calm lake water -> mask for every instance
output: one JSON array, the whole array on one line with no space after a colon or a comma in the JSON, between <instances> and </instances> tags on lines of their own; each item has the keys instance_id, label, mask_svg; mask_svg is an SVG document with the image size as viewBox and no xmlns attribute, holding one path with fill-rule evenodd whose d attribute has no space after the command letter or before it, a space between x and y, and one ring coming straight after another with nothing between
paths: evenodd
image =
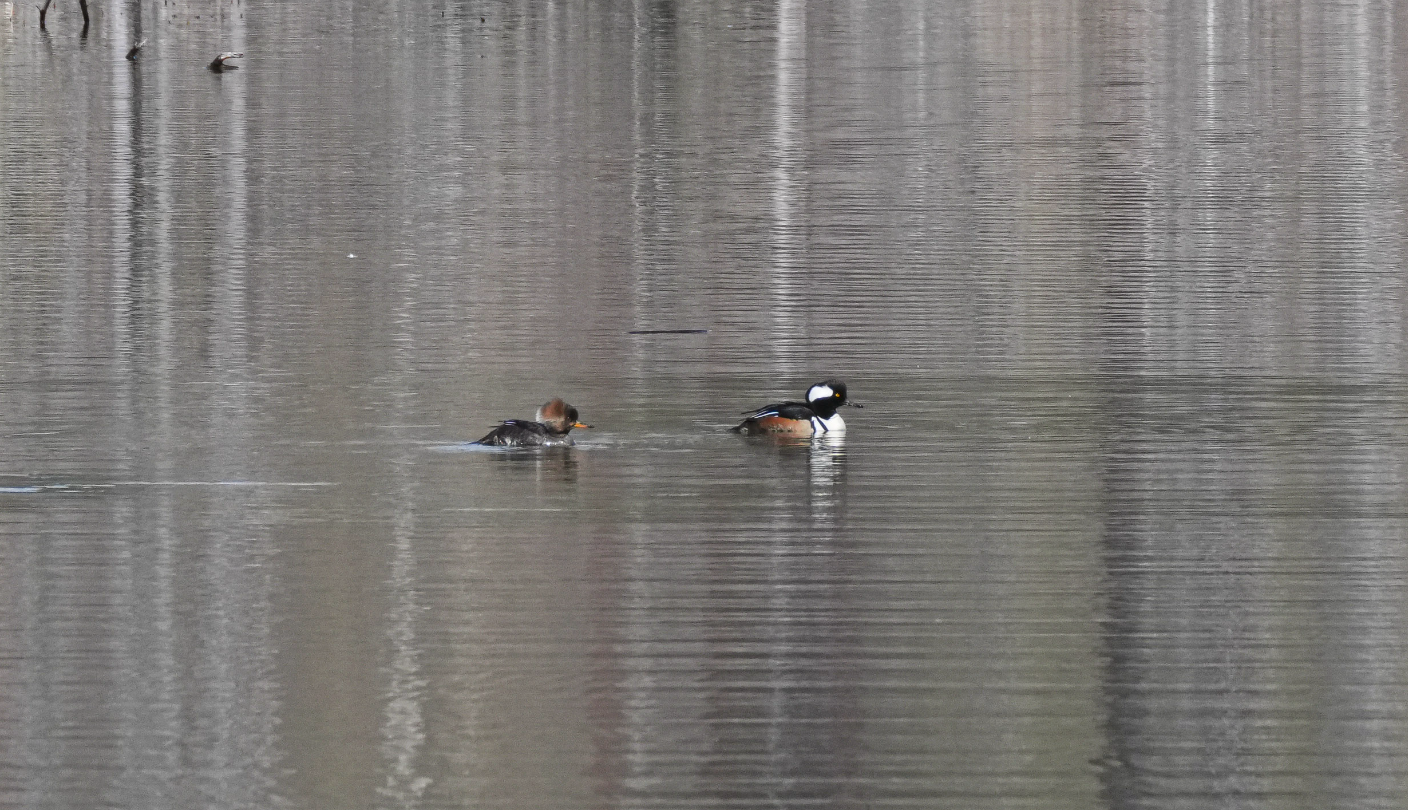
<instances>
[{"instance_id":1,"label":"calm lake water","mask_svg":"<svg viewBox=\"0 0 1408 810\"><path fill-rule=\"evenodd\" d=\"M1408 805L1408 219L1408 21L1396 2L736 2L96 2L86 38L74 3L60 0L42 32L30 3L3 4L0 19L0 806L23 808L491 808L504 810L726 808L1400 808ZM728 434L740 411L792 397L827 376L844 379L857 402L845 440L782 446ZM467 446L501 418L528 417L551 396L565 396L591 425L574 448L512 454ZM245 53L231 73L204 67L225 49Z\"/></svg>"}]
</instances>

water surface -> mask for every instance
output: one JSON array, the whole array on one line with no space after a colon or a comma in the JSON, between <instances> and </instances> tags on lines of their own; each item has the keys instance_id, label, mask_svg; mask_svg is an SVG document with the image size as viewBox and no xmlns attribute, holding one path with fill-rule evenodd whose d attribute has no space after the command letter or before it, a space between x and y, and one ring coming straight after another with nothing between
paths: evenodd
<instances>
[{"instance_id":1,"label":"water surface","mask_svg":"<svg viewBox=\"0 0 1408 810\"><path fill-rule=\"evenodd\" d=\"M19 807L564 808L1383 808L1408 805L1408 692L1404 578L1408 570L1408 379L1405 375L1403 25L1392 4L882 3L671 4L143 3L98 4L86 37L70 4L0 19L0 805ZM856 401L844 440L787 446L728 434L739 412L792 396L827 376L845 379ZM592 425L574 448L514 454L466 447L502 417L526 417L551 396L565 396ZM236 72L204 69L224 49L247 54Z\"/></svg>"}]
</instances>

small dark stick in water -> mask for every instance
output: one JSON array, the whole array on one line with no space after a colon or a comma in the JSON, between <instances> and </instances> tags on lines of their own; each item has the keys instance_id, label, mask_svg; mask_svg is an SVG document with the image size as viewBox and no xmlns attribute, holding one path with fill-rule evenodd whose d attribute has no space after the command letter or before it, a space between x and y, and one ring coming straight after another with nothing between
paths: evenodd
<instances>
[{"instance_id":1,"label":"small dark stick in water","mask_svg":"<svg viewBox=\"0 0 1408 810\"><path fill-rule=\"evenodd\" d=\"M243 58L244 53L229 52L225 52L218 55L209 65L209 69L216 72L221 72L227 70L235 70L239 66L226 64L226 60L237 58Z\"/></svg>"},{"instance_id":2,"label":"small dark stick in water","mask_svg":"<svg viewBox=\"0 0 1408 810\"><path fill-rule=\"evenodd\" d=\"M135 44L127 53L125 58L130 61L137 61L141 50L147 42L147 38L143 38Z\"/></svg>"},{"instance_id":3,"label":"small dark stick in water","mask_svg":"<svg viewBox=\"0 0 1408 810\"><path fill-rule=\"evenodd\" d=\"M52 2L52 0L45 0L42 6L37 6L39 13L39 26L41 30L46 30L46 17L48 9Z\"/></svg>"}]
</instances>

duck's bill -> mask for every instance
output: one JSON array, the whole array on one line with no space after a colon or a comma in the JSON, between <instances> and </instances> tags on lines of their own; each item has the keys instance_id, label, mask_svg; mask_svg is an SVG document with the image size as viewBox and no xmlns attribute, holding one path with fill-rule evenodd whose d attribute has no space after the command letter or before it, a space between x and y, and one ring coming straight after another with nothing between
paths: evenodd
<instances>
[{"instance_id":1,"label":"duck's bill","mask_svg":"<svg viewBox=\"0 0 1408 810\"><path fill-rule=\"evenodd\" d=\"M579 422L575 422L572 426L574 428L584 428L589 429L593 428L593 426Z\"/></svg>"}]
</instances>

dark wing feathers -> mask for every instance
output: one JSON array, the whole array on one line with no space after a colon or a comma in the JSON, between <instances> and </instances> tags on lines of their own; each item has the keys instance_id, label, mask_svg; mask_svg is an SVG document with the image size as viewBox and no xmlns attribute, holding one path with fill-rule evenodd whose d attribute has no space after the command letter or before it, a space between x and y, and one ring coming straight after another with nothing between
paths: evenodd
<instances>
[{"instance_id":1,"label":"dark wing feathers","mask_svg":"<svg viewBox=\"0 0 1408 810\"><path fill-rule=\"evenodd\" d=\"M778 416L786 419L803 420L809 420L815 414L810 406L804 403L790 401L788 402L769 405L755 411L745 412L749 419L757 419L769 416Z\"/></svg>"},{"instance_id":2,"label":"dark wing feathers","mask_svg":"<svg viewBox=\"0 0 1408 810\"><path fill-rule=\"evenodd\" d=\"M540 444L549 434L548 428L543 424L529 420L512 419L503 422L482 438L478 440L475 444L501 446L531 444Z\"/></svg>"}]
</instances>

